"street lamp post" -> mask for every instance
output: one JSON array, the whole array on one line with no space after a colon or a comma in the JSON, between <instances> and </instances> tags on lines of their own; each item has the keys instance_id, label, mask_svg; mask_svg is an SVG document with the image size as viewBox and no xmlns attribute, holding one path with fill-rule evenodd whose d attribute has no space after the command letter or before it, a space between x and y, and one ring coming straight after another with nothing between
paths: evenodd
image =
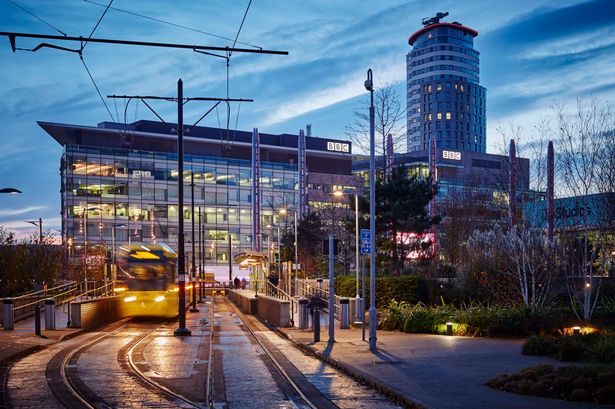
<instances>
[{"instance_id":1,"label":"street lamp post","mask_svg":"<svg viewBox=\"0 0 615 409\"><path fill-rule=\"evenodd\" d=\"M375 259L376 255L375 240L376 227L375 222L375 147L374 107L373 94L374 89L373 84L372 70L368 69L367 74L367 78L364 84L365 88L370 92L370 107L369 111L370 129L370 162L369 179L370 201L370 297L369 320L369 348L371 352L376 352L377 348L376 343L377 339L376 335L377 315L375 303Z\"/></svg>"},{"instance_id":2,"label":"street lamp post","mask_svg":"<svg viewBox=\"0 0 615 409\"><path fill-rule=\"evenodd\" d=\"M43 226L42 218L39 218L38 221L29 220L25 221L25 222L33 225L39 227L39 244L42 244L43 231L42 224Z\"/></svg>"},{"instance_id":3,"label":"street lamp post","mask_svg":"<svg viewBox=\"0 0 615 409\"><path fill-rule=\"evenodd\" d=\"M185 291L185 283L186 273L185 269L184 236L184 222L183 218L184 194L184 150L183 107L184 103L183 92L183 83L180 78L178 82L177 105L178 109L177 140L178 168L178 205L179 209L178 240L178 306L179 312L178 327L174 331L174 336L191 336L191 331L186 326Z\"/></svg>"}]
</instances>

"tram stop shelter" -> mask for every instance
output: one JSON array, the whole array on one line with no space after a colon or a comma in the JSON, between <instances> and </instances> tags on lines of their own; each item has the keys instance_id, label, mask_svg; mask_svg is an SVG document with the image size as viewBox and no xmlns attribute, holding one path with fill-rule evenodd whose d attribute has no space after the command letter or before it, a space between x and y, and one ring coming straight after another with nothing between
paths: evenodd
<instances>
[{"instance_id":1,"label":"tram stop shelter","mask_svg":"<svg viewBox=\"0 0 615 409\"><path fill-rule=\"evenodd\" d=\"M269 261L267 253L255 251L245 251L234 256L234 262L238 265L240 269L251 269L249 276L250 280L250 288L256 291L264 288L266 278L263 273L267 270Z\"/></svg>"}]
</instances>

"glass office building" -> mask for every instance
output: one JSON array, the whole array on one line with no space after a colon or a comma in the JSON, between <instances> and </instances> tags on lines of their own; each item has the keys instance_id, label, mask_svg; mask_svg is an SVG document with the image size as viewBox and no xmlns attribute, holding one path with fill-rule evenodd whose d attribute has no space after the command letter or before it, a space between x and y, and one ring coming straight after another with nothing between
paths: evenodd
<instances>
[{"instance_id":1,"label":"glass office building","mask_svg":"<svg viewBox=\"0 0 615 409\"><path fill-rule=\"evenodd\" d=\"M110 252L122 244L164 242L177 249L179 216L184 218L187 263L191 262L192 221L194 217L196 241L200 222L204 227L205 257L209 268L217 266L228 274L229 257L252 248L251 197L251 132L201 127L193 127L184 137L184 208L178 207L178 188L181 180L177 170L177 137L165 124L149 121L139 121L128 125L104 122L95 127L38 122L40 126L64 147L61 163L61 211L64 242L72 248L73 254L79 255L85 243L91 248L101 244ZM292 217L287 220L278 214L281 208L298 208L297 135L273 135L260 133L260 149L261 233L267 234L267 225L292 223ZM350 143L314 137L306 137L308 177L320 175L351 175ZM193 212L191 204L193 190L195 207Z\"/></svg>"}]
</instances>

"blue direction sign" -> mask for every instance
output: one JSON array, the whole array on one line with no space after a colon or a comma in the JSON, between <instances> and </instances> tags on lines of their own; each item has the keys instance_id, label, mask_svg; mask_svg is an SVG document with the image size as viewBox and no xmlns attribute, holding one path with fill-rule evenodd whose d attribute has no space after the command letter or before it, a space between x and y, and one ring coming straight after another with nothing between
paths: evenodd
<instances>
[{"instance_id":1,"label":"blue direction sign","mask_svg":"<svg viewBox=\"0 0 615 409\"><path fill-rule=\"evenodd\" d=\"M361 229L361 243L360 245L362 254L370 254L371 247L370 246L370 237L371 237L369 229Z\"/></svg>"}]
</instances>

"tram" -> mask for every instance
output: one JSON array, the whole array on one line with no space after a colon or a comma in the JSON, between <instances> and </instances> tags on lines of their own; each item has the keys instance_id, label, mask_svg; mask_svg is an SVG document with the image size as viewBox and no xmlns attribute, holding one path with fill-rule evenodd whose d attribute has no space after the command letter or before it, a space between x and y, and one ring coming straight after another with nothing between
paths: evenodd
<instances>
[{"instance_id":1,"label":"tram","mask_svg":"<svg viewBox=\"0 0 615 409\"><path fill-rule=\"evenodd\" d=\"M176 266L177 254L171 247L163 243L155 244L133 244L129 246L120 246L117 259L117 280L115 290L116 294L123 299L122 307L126 316L174 317L178 313L177 303Z\"/></svg>"}]
</instances>

